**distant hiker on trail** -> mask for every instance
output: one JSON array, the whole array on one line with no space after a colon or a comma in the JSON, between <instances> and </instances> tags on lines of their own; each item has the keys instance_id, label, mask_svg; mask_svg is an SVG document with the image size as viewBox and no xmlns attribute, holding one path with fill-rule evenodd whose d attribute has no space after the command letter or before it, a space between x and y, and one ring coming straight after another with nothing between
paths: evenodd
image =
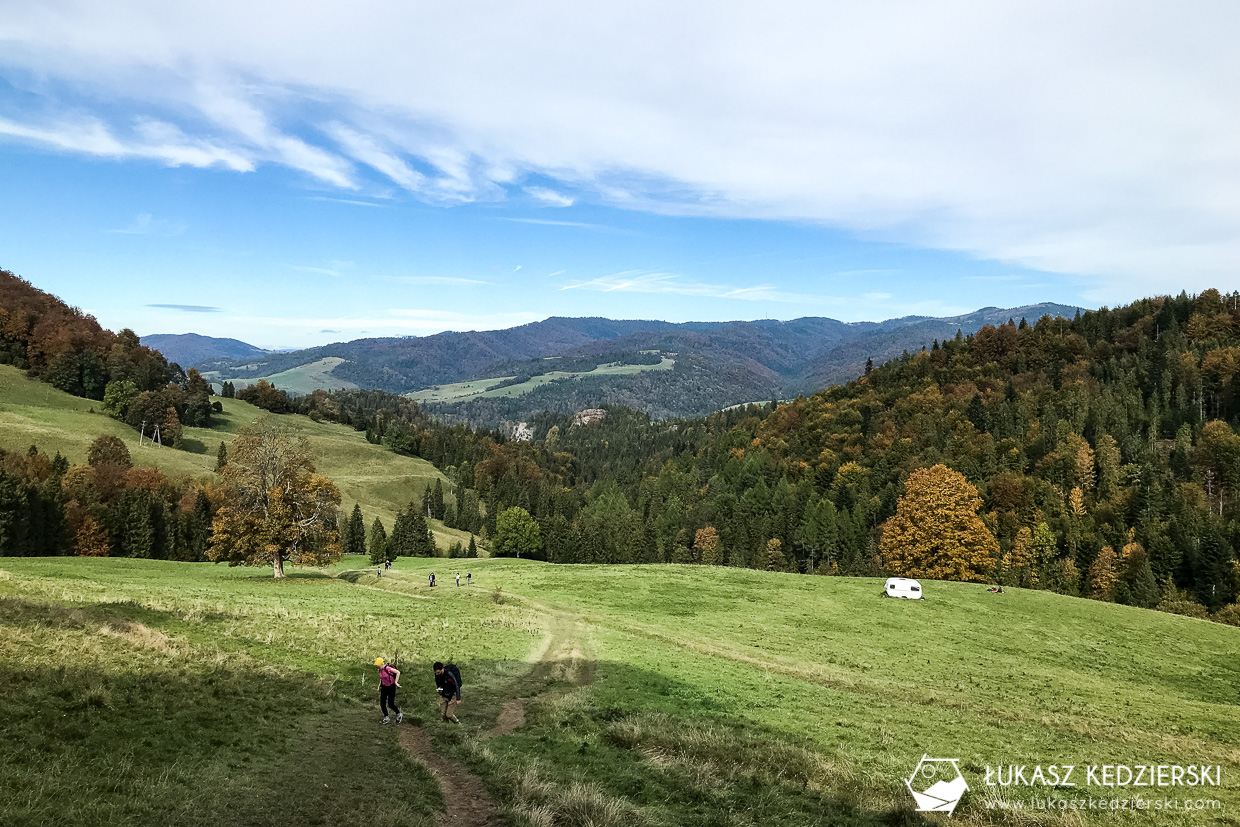
<instances>
[{"instance_id":1,"label":"distant hiker on trail","mask_svg":"<svg viewBox=\"0 0 1240 827\"><path fill-rule=\"evenodd\" d=\"M434 573L429 574L430 580L430 586L433 587L436 585L436 577Z\"/></svg>"},{"instance_id":2,"label":"distant hiker on trail","mask_svg":"<svg viewBox=\"0 0 1240 827\"><path fill-rule=\"evenodd\" d=\"M377 578L382 576L382 571L377 565L376 570L376 574Z\"/></svg>"},{"instance_id":3,"label":"distant hiker on trail","mask_svg":"<svg viewBox=\"0 0 1240 827\"><path fill-rule=\"evenodd\" d=\"M466 582L467 586L470 585L471 579L471 574L467 572L466 575Z\"/></svg>"},{"instance_id":4,"label":"distant hiker on trail","mask_svg":"<svg viewBox=\"0 0 1240 827\"><path fill-rule=\"evenodd\" d=\"M447 722L460 723L452 710L461 703L460 676L459 670L453 663L446 666L441 662L435 662L433 666L437 691L441 698L441 712L442 720Z\"/></svg>"},{"instance_id":5,"label":"distant hiker on trail","mask_svg":"<svg viewBox=\"0 0 1240 827\"><path fill-rule=\"evenodd\" d=\"M459 572L456 573L456 574L456 584L459 588L461 577Z\"/></svg>"},{"instance_id":6,"label":"distant hiker on trail","mask_svg":"<svg viewBox=\"0 0 1240 827\"><path fill-rule=\"evenodd\" d=\"M404 715L395 703L395 691L399 686L400 671L391 666L386 665L383 657L378 657L374 662L374 666L378 667L380 683L378 688L380 705L383 716L380 724L386 724L390 723L388 707L396 714L396 723L401 724Z\"/></svg>"}]
</instances>

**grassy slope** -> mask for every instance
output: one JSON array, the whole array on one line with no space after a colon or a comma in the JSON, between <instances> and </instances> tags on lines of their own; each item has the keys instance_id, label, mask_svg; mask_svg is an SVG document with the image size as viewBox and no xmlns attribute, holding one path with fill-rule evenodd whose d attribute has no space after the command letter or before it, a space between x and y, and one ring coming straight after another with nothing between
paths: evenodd
<instances>
[{"instance_id":1,"label":"grassy slope","mask_svg":"<svg viewBox=\"0 0 1240 827\"><path fill-rule=\"evenodd\" d=\"M40 382L29 380L18 369L0 364L0 449L20 451L34 444L47 454L61 453L73 463L84 463L90 443L101 434L118 435L128 446L135 465L160 467L166 474L212 474L219 442L230 444L237 430L265 414L261 409L235 399L219 399L225 411L216 417L217 425L211 429L185 428L183 450L137 444L139 435L129 427L100 413L101 403L68 395ZM379 516L390 530L396 513L411 500L420 501L426 487L444 476L427 461L403 456L367 442L363 434L341 424L317 423L303 416L280 416L278 421L309 440L319 472L334 480L342 492L342 507L347 513L359 502L368 525ZM468 544L468 535L433 522L433 530L441 548L458 539Z\"/></svg>"},{"instance_id":2,"label":"grassy slope","mask_svg":"<svg viewBox=\"0 0 1240 827\"><path fill-rule=\"evenodd\" d=\"M257 383L262 378L279 388L295 394L308 394L318 389L330 390L345 389L357 389L358 385L333 375L334 368L346 360L339 357L325 357L325 358L268 376L232 380L238 388ZM219 371L210 371L202 375L210 380L218 393L220 383L229 377L222 377Z\"/></svg>"},{"instance_id":3,"label":"grassy slope","mask_svg":"<svg viewBox=\"0 0 1240 827\"><path fill-rule=\"evenodd\" d=\"M697 567L567 567L512 560L459 561L475 575L473 588L453 588L446 561L402 560L388 577L352 573L344 580L308 576L272 584L266 572L136 560L0 560L0 596L52 602L86 612L77 635L116 615L164 631L177 647L194 647L202 669L219 661L238 712L204 711L198 736L186 738L186 768L204 767L211 779L221 738L232 761L258 760L264 746L240 734L241 721L255 717L264 733L272 717L243 674L267 664L287 680L290 702L312 704L311 728L348 734L366 722L348 711L370 698L359 686L373 652L401 648L403 659L422 661L447 655L465 666L470 695L464 731L432 731L440 749L462 756L490 781L518 824L541 824L537 801L587 808L594 823L682 825L921 823L901 782L923 754L959 758L972 788L951 824L1226 824L1240 808L1240 716L1236 716L1240 629L1022 589L994 597L978 585L928 583L926 602L883 600L879 580L805 577ZM1219 797L1227 809L1219 812L1013 816L985 804L1022 797L984 787L985 765L1011 764L1222 763L1223 789L1172 790L1171 797ZM1 615L0 675L38 684L24 694L0 692L0 705L61 698L74 709L96 702L125 751L140 734L122 704L106 705L134 675L165 667L114 662L119 650L93 654L94 642L49 640L66 622L38 622L48 611L23 605ZM526 728L484 744L472 736L490 724L504 698L522 692L518 666L559 611L585 616L597 666L595 684L530 705ZM55 669L55 651L77 651L83 645L106 677L100 702L79 699ZM73 765L89 785L109 766L86 734L71 748ZM0 787L37 783L10 764L0 763ZM311 678L337 687L312 702ZM1077 790L1050 793L1116 797L1112 789ZM498 606L486 598L496 585L513 598ZM306 748L298 729L285 734L292 752ZM448 587L428 590L424 575L433 569ZM587 816L569 814L556 823L587 824ZM73 733L72 715L51 722ZM171 692L203 694L173 681Z\"/></svg>"},{"instance_id":4,"label":"grassy slope","mask_svg":"<svg viewBox=\"0 0 1240 827\"><path fill-rule=\"evenodd\" d=\"M611 364L600 365L591 371L581 372L553 371L538 375L523 383L492 389L494 385L513 377L504 377L443 385L408 393L407 397L418 402L456 402L478 397L518 397L530 393L538 387L555 380L569 378L573 379L613 375L631 375L652 370L669 370L676 364L674 359L664 357L658 365L633 365Z\"/></svg>"},{"instance_id":5,"label":"grassy slope","mask_svg":"<svg viewBox=\"0 0 1240 827\"><path fill-rule=\"evenodd\" d=\"M426 717L435 707L425 665L436 657L452 657L474 665L471 678L480 687L511 670L540 637L522 609L495 605L480 594L440 592L451 605L451 620L443 620L443 603L413 600L315 573L300 573L278 584L263 570L139 561L56 559L6 560L0 574L0 789L0 821L6 825L65 824L122 825L169 823L196 825L433 825L432 812L443 804L428 772L407 759L396 743L394 727L378 728L373 657L400 654L404 690L398 699L408 715Z\"/></svg>"}]
</instances>

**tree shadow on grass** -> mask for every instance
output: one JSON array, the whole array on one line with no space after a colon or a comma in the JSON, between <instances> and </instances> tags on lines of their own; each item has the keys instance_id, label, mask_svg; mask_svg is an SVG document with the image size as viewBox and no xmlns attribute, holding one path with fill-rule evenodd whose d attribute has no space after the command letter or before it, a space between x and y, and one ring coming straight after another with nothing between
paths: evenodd
<instances>
[{"instance_id":1,"label":"tree shadow on grass","mask_svg":"<svg viewBox=\"0 0 1240 827\"><path fill-rule=\"evenodd\" d=\"M200 440L190 437L184 437L181 442L179 449L187 453L203 455L207 453L207 447L205 443Z\"/></svg>"},{"instance_id":2,"label":"tree shadow on grass","mask_svg":"<svg viewBox=\"0 0 1240 827\"><path fill-rule=\"evenodd\" d=\"M708 689L623 663L609 662L596 666L606 682L633 688L631 706L600 708L593 703L590 686L574 686L581 665L566 658L561 662L543 663L529 676L502 687L471 689L467 678L461 728L435 721L428 727L439 748L467 762L488 781L500 803L532 822L549 810L560 825L665 823L694 827L722 825L839 825L843 827L927 827L935 823L914 810L912 801L878 811L859 803L873 799L873 786L865 767L836 768L834 756L825 756L814 742L725 715ZM525 696L526 723L514 732L483 742L477 740L493 726L503 704L517 693ZM693 698L701 713L665 712L661 697ZM499 691L501 696L479 697Z\"/></svg>"},{"instance_id":3,"label":"tree shadow on grass","mask_svg":"<svg viewBox=\"0 0 1240 827\"><path fill-rule=\"evenodd\" d=\"M431 826L442 802L433 779L423 768L409 761L388 728L378 727L373 713L335 694L324 683L286 669L278 672L220 658L218 651L199 651L150 627L107 612L107 604L71 610L6 598L0 602L0 634L13 643L0 652L0 789L5 789L5 825L80 824L282 825L301 824Z\"/></svg>"}]
</instances>

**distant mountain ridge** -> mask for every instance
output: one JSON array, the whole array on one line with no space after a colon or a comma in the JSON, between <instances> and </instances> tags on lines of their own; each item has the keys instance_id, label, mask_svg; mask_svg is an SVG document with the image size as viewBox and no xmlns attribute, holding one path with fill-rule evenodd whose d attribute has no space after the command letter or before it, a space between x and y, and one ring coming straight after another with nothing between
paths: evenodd
<instances>
[{"instance_id":1,"label":"distant mountain ridge","mask_svg":"<svg viewBox=\"0 0 1240 827\"><path fill-rule=\"evenodd\" d=\"M242 360L266 355L268 351L233 338L216 338L193 333L185 334L154 334L141 337L141 343L162 353L169 362L175 362L186 368L210 361L227 360Z\"/></svg>"},{"instance_id":2,"label":"distant mountain ridge","mask_svg":"<svg viewBox=\"0 0 1240 827\"><path fill-rule=\"evenodd\" d=\"M808 393L862 374L867 358L876 364L942 339L1022 317L1031 323L1044 315L1073 317L1079 308L1050 302L1014 308L987 307L955 317L911 316L877 322L846 322L824 317L804 317L786 321L772 320L674 323L654 320L554 317L505 330L438 333L427 337L369 338L280 353L250 351L232 358L219 356L183 361L160 349L184 367L196 366L212 380L254 381L326 359L343 360L329 371L332 379L359 387L402 393L471 380L554 374L559 378L506 395L433 405L441 413L459 413L476 421L495 423L546 408L554 410L618 403L640 408L657 417L697 415L740 402ZM630 360L640 352L655 352L676 362L673 369L577 379L563 371L591 371L595 366ZM315 388L286 386L289 391L305 393Z\"/></svg>"}]
</instances>

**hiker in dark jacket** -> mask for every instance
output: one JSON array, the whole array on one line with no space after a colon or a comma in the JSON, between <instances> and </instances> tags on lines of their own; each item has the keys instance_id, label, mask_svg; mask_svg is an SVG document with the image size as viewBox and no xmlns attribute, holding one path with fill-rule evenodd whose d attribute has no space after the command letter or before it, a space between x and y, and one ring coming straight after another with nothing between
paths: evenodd
<instances>
[{"instance_id":1,"label":"hiker in dark jacket","mask_svg":"<svg viewBox=\"0 0 1240 827\"><path fill-rule=\"evenodd\" d=\"M455 707L461 703L460 687L459 682L452 672L446 669L442 662L435 662L433 666L437 691L441 699L441 712L442 720L459 723L453 711Z\"/></svg>"}]
</instances>

